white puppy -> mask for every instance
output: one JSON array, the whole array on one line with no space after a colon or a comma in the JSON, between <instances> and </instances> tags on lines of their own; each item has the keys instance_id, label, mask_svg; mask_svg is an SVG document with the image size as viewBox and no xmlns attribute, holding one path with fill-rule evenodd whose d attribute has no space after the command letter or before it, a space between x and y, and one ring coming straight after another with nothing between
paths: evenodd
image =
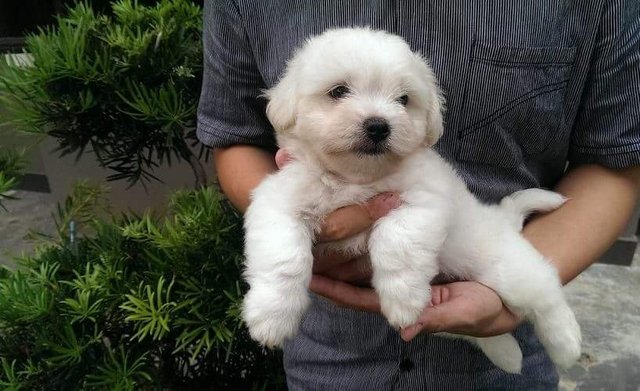
<instances>
[{"instance_id":1,"label":"white puppy","mask_svg":"<svg viewBox=\"0 0 640 391\"><path fill-rule=\"evenodd\" d=\"M413 325L431 298L429 282L440 272L485 284L495 290L512 311L531 320L540 339L555 362L567 367L578 358L580 351L580 329L564 298L556 270L519 234L525 216L534 211L549 211L558 207L566 200L556 193L535 189L518 192L506 198L498 205L482 205L469 191L450 165L431 148L443 132L442 99L433 72L421 56L413 52L400 37L368 29L340 29L329 31L308 41L295 55L279 83L265 94L270 100L266 112L276 131L280 147L286 148L296 160L264 180L255 190L245 218L246 240L246 279L251 287L244 301L243 316L253 338L266 346L277 346L296 333L303 315L310 303L308 287L312 273L314 237L324 216L336 209L353 203L362 203L380 192L398 191L403 205L379 220L370 231L331 246L356 255L369 252L373 273L372 284L380 298L382 313L395 328ZM489 338L465 338L476 343L495 364L510 372L520 372L522 356L518 344L510 334Z\"/></svg>"}]
</instances>

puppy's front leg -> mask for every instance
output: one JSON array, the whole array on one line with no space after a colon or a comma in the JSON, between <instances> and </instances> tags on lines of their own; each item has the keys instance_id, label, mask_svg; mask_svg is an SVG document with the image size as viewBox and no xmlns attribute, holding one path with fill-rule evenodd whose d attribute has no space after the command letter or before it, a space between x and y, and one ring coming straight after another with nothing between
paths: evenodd
<instances>
[{"instance_id":1,"label":"puppy's front leg","mask_svg":"<svg viewBox=\"0 0 640 391\"><path fill-rule=\"evenodd\" d=\"M243 316L252 338L267 347L281 346L285 339L296 334L302 317L309 305L308 286L311 278L313 257L312 252L313 231L310 226L298 217L283 192L292 187L278 184L279 179L278 174L268 178L255 190L252 203L245 215L245 239L246 267L244 275L251 288L244 297Z\"/></svg>"},{"instance_id":2,"label":"puppy's front leg","mask_svg":"<svg viewBox=\"0 0 640 391\"><path fill-rule=\"evenodd\" d=\"M431 207L405 205L379 220L373 229L369 241L369 248L373 271L372 283L380 298L382 312L393 327L404 327L414 324L425 307L431 301L430 282L438 272L437 255L446 235L446 221L441 210Z\"/></svg>"}]
</instances>

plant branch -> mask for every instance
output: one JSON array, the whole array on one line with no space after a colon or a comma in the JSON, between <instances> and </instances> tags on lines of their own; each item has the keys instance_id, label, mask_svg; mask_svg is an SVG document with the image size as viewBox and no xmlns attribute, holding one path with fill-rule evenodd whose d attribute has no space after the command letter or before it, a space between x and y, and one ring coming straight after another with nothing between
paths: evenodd
<instances>
[{"instance_id":1,"label":"plant branch","mask_svg":"<svg viewBox=\"0 0 640 391\"><path fill-rule=\"evenodd\" d=\"M193 172L195 179L195 188L200 189L206 187L208 181L207 177L206 172L200 160L185 143L184 148L178 148L181 157L186 160L189 164Z\"/></svg>"}]
</instances>

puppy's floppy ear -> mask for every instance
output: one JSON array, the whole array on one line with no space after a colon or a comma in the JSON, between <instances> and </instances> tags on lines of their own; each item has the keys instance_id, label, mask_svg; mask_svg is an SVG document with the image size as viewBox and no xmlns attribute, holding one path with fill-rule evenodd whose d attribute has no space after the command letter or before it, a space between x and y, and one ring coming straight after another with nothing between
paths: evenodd
<instances>
[{"instance_id":1,"label":"puppy's floppy ear","mask_svg":"<svg viewBox=\"0 0 640 391\"><path fill-rule=\"evenodd\" d=\"M273 87L265 92L264 96L269 100L266 110L267 117L277 132L284 132L294 126L296 117L297 103L297 83L295 75L288 69L281 80Z\"/></svg>"},{"instance_id":2,"label":"puppy's floppy ear","mask_svg":"<svg viewBox=\"0 0 640 391\"><path fill-rule=\"evenodd\" d=\"M425 104L427 111L426 128L427 136L425 140L426 147L433 147L443 134L444 126L443 119L444 103L444 99L442 93L432 69L424 58L418 53L414 53L414 57L418 73L421 77L421 84L420 88L425 92Z\"/></svg>"},{"instance_id":3,"label":"puppy's floppy ear","mask_svg":"<svg viewBox=\"0 0 640 391\"><path fill-rule=\"evenodd\" d=\"M442 135L444 128L443 117L444 103L439 88L435 84L437 91L432 92L432 97L431 104L429 107L427 122L427 135L426 142L428 147L435 145Z\"/></svg>"}]
</instances>

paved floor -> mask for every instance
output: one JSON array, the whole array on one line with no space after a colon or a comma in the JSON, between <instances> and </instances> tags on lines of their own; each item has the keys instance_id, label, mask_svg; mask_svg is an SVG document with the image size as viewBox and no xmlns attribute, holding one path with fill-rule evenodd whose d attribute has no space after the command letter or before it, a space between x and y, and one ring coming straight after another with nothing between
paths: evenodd
<instances>
[{"instance_id":1,"label":"paved floor","mask_svg":"<svg viewBox=\"0 0 640 391\"><path fill-rule=\"evenodd\" d=\"M572 390L589 391L601 390L606 391L640 391L640 251L631 267L595 264L565 288L566 292L583 330L583 356L579 363L568 370L562 371L561 390L566 391ZM30 227L49 234L55 229L51 217L54 207L46 194L23 192L15 194L22 199L7 202L8 212L0 211L0 263L12 264L9 254L32 250L32 245L22 239Z\"/></svg>"},{"instance_id":2,"label":"paved floor","mask_svg":"<svg viewBox=\"0 0 640 391\"><path fill-rule=\"evenodd\" d=\"M592 266L566 287L566 293L580 323L583 334L583 357L577 365L562 373L561 390L572 390L635 391L640 390L640 255L637 251L633 264L629 267L597 264Z\"/></svg>"},{"instance_id":3,"label":"paved floor","mask_svg":"<svg viewBox=\"0 0 640 391\"><path fill-rule=\"evenodd\" d=\"M19 255L24 252L28 253L32 251L34 247L34 243L24 239L30 229L41 233L52 234L55 230L55 225L52 217L55 208L50 195L42 193L18 191L14 195L19 200L9 200L3 202L8 211L5 211L0 208L0 264L10 265L13 266L12 256Z\"/></svg>"}]
</instances>

